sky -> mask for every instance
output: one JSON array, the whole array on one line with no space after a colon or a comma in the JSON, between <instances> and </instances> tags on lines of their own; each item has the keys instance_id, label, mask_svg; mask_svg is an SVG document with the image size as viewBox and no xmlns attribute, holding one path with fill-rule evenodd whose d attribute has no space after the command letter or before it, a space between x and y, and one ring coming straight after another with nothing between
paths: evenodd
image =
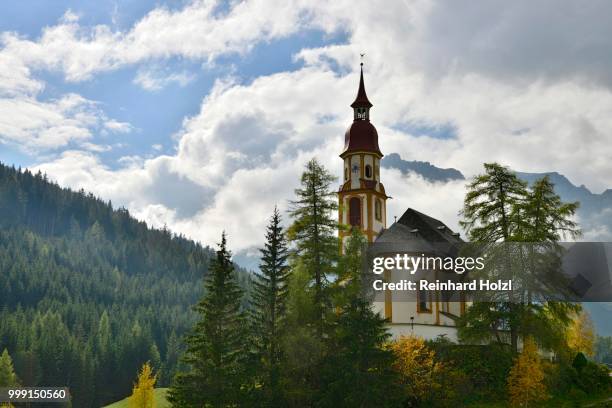
<instances>
[{"instance_id":1,"label":"sky","mask_svg":"<svg viewBox=\"0 0 612 408\"><path fill-rule=\"evenodd\" d=\"M275 204L286 213L305 163L314 156L339 177L344 133L353 118L350 105L357 91L360 53L364 53L365 82L382 153L399 153L404 160L426 160L439 167L454 167L469 177L481 172L483 162L495 161L523 172L556 171L597 193L612 187L612 2L597 0L586 3L563 0L459 2L426 0L384 1L157 1L37 1L3 2L0 6L0 162L42 171L63 186L90 191L157 227L163 226L211 246L225 229L234 253L246 259L256 254ZM388 222L411 206L457 227L466 182L430 183L415 175L403 176L395 169L382 169L381 178L389 195ZM590 238L612 236L608 230Z\"/></svg>"}]
</instances>

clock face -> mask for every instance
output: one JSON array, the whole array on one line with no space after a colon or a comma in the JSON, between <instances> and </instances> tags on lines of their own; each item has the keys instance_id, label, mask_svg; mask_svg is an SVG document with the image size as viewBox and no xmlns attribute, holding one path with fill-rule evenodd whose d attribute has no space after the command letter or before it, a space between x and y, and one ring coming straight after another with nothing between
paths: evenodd
<instances>
[{"instance_id":1,"label":"clock face","mask_svg":"<svg viewBox=\"0 0 612 408\"><path fill-rule=\"evenodd\" d=\"M358 173L359 171L359 166L357 165L353 165L352 168L352 172L354 173Z\"/></svg>"}]
</instances>

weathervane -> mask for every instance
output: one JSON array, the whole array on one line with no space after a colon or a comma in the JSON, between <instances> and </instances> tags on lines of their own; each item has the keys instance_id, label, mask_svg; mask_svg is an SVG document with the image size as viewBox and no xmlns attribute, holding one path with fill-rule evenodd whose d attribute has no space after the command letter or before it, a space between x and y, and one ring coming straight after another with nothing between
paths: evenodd
<instances>
[{"instance_id":1,"label":"weathervane","mask_svg":"<svg viewBox=\"0 0 612 408\"><path fill-rule=\"evenodd\" d=\"M364 53L360 53L360 58L361 62L360 65L363 66L363 59L366 54Z\"/></svg>"}]
</instances>

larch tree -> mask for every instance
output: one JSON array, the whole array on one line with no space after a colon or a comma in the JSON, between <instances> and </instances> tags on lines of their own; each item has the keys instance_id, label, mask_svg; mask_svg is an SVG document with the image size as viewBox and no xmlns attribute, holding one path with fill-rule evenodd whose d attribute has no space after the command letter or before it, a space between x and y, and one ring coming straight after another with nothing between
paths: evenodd
<instances>
[{"instance_id":1,"label":"larch tree","mask_svg":"<svg viewBox=\"0 0 612 408\"><path fill-rule=\"evenodd\" d=\"M289 227L288 235L291 241L295 243L296 250L301 262L313 279L314 302L316 309L316 326L318 338L322 338L325 324L325 311L330 302L328 290L329 282L328 277L334 274L338 253L338 239L336 235L338 224L334 217L334 213L337 209L336 194L331 189L331 184L337 179L313 158L307 163L306 168L301 178L301 187L295 190L296 200L292 202L291 216L293 217L293 224Z\"/></svg>"},{"instance_id":2,"label":"larch tree","mask_svg":"<svg viewBox=\"0 0 612 408\"><path fill-rule=\"evenodd\" d=\"M555 265L558 255L557 241L565 236L576 237L581 233L572 218L577 208L578 203L564 203L554 191L554 186L547 177L537 180L530 188L509 169L496 163L484 163L485 173L475 177L469 185L464 204L462 225L471 241L482 244L486 252L494 243L527 242L531 244L507 246L496 250L501 257L490 257L488 264L500 273L513 278L514 289L506 300L491 299L491 301L474 303L460 321L460 336L466 340L479 340L494 338L503 343L500 329L508 330L512 349L517 352L519 336L536 336L546 346L557 346L562 342L563 332L570 320L569 315L578 308L570 303L540 301L549 297L551 291L555 296L562 290L564 281ZM544 255L549 257L546 262L536 262ZM496 258L499 263L490 262Z\"/></svg>"},{"instance_id":3,"label":"larch tree","mask_svg":"<svg viewBox=\"0 0 612 408\"><path fill-rule=\"evenodd\" d=\"M529 243L516 248L521 257L522 271L520 278L524 284L522 289L523 299L521 306L522 314L519 332L523 337L532 336L544 347L560 350L564 348L564 338L573 316L581 310L580 305L570 302L552 302L544 300L567 294L567 280L561 268L561 257L564 251L558 242L563 239L573 239L581 236L581 230L573 218L579 206L578 202L563 202L554 189L554 183L546 176L535 181L528 190L525 200L515 205L516 225L513 235L513 240Z\"/></svg>"},{"instance_id":4,"label":"larch tree","mask_svg":"<svg viewBox=\"0 0 612 408\"><path fill-rule=\"evenodd\" d=\"M513 234L516 240L527 242L557 242L564 238L575 238L582 235L578 225L573 218L579 206L579 202L564 203L554 190L554 186L549 177L547 176L535 181L527 193L526 199L514 208L518 209L517 227Z\"/></svg>"},{"instance_id":5,"label":"larch tree","mask_svg":"<svg viewBox=\"0 0 612 408\"><path fill-rule=\"evenodd\" d=\"M5 348L0 356L0 387L10 387L14 386L19 385L19 381L16 374L15 375L12 359L8 352L9 351Z\"/></svg>"},{"instance_id":6,"label":"larch tree","mask_svg":"<svg viewBox=\"0 0 612 408\"><path fill-rule=\"evenodd\" d=\"M283 352L282 347L282 335L285 328L287 307L288 288L290 272L287 260L289 254L286 239L282 230L280 213L276 207L266 231L266 240L264 247L260 249L261 257L260 272L255 273L253 281L253 288L251 296L251 318L254 335L257 360L262 371L261 379L265 398L268 406L281 405L281 389L279 385L280 365Z\"/></svg>"},{"instance_id":7,"label":"larch tree","mask_svg":"<svg viewBox=\"0 0 612 408\"><path fill-rule=\"evenodd\" d=\"M429 349L422 338L411 335L409 336L402 336L398 339L390 343L388 347L393 353L395 358L392 366L399 376L399 383L402 389L405 400L412 406L419 406L420 403L439 386L438 382L443 374L444 376L442 363L436 361L434 351Z\"/></svg>"},{"instance_id":8,"label":"larch tree","mask_svg":"<svg viewBox=\"0 0 612 408\"><path fill-rule=\"evenodd\" d=\"M502 242L508 242L513 240L513 233L516 228L517 217L513 217L516 207L524 202L527 196L527 187L525 182L521 180L509 169L496 163L484 163L485 173L475 176L469 185L462 212L463 220L459 223L466 231L470 241L483 244L486 250L491 244ZM520 311L516 304L509 302L498 302L493 301L474 303L460 321L460 334L463 338L471 340L480 337L489 337L493 336L500 342L499 330L503 328L509 328L512 349L516 351L518 347L518 331Z\"/></svg>"},{"instance_id":9,"label":"larch tree","mask_svg":"<svg viewBox=\"0 0 612 408\"><path fill-rule=\"evenodd\" d=\"M178 373L167 397L174 407L188 407L192 408L205 406L220 407L240 405L243 395L242 387L246 381L246 362L248 358L246 350L246 322L245 315L241 308L242 291L237 282L237 278L231 259L231 254L227 247L226 237L224 232L216 256L211 262L209 273L205 281L205 294L195 308L200 317L193 330L186 340L186 351L183 361L189 367L188 371Z\"/></svg>"},{"instance_id":10,"label":"larch tree","mask_svg":"<svg viewBox=\"0 0 612 408\"><path fill-rule=\"evenodd\" d=\"M583 309L575 314L574 313L572 321L567 332L567 345L574 353L581 352L588 356L593 357L595 349L595 332L594 325L587 311Z\"/></svg>"},{"instance_id":11,"label":"larch tree","mask_svg":"<svg viewBox=\"0 0 612 408\"><path fill-rule=\"evenodd\" d=\"M364 291L367 285L364 285L363 264L363 259L364 255L363 250L367 244L367 239L359 228L351 228L351 235L347 241L344 249L344 253L339 259L337 271L337 278L331 286L334 296L334 303L337 308L349 303L352 298L368 295Z\"/></svg>"},{"instance_id":12,"label":"larch tree","mask_svg":"<svg viewBox=\"0 0 612 408\"><path fill-rule=\"evenodd\" d=\"M538 352L538 348L533 338L527 337L524 342L522 351L516 359L508 377L508 392L511 405L521 407L536 406L537 403L547 399L548 395L544 381L544 369Z\"/></svg>"},{"instance_id":13,"label":"larch tree","mask_svg":"<svg viewBox=\"0 0 612 408\"><path fill-rule=\"evenodd\" d=\"M524 201L527 195L526 183L518 178L515 173L507 168L496 163L484 163L485 173L476 176L468 186L468 191L465 198L462 212L463 220L459 223L466 231L469 239L474 242L490 243L511 241L515 222L512 218L516 205Z\"/></svg>"},{"instance_id":14,"label":"larch tree","mask_svg":"<svg viewBox=\"0 0 612 408\"><path fill-rule=\"evenodd\" d=\"M133 388L132 394L128 400L128 406L131 408L155 408L154 389L157 379L157 375L153 373L153 370L150 363L146 361L138 374L137 381Z\"/></svg>"}]
</instances>

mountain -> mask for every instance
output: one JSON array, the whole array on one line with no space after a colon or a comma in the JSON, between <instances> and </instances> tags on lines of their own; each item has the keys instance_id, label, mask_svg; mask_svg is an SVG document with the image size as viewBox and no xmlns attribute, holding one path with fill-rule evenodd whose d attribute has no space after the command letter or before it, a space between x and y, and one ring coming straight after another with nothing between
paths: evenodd
<instances>
[{"instance_id":1,"label":"mountain","mask_svg":"<svg viewBox=\"0 0 612 408\"><path fill-rule=\"evenodd\" d=\"M461 172L453 168L447 168L445 169L437 167L428 162L418 161L409 161L401 159L400 155L396 153L391 153L383 158L381 162L382 167L389 168L395 168L399 170L404 174L411 173L415 173L432 182L438 181L445 182L453 180L463 180L465 178Z\"/></svg>"},{"instance_id":2,"label":"mountain","mask_svg":"<svg viewBox=\"0 0 612 408\"><path fill-rule=\"evenodd\" d=\"M608 189L600 194L593 193L583 185L579 186L575 186L564 176L556 172L540 173L529 173L517 172L518 176L529 183L533 183L537 179L548 176L555 186L555 190L564 201L571 202L578 201L580 206L577 212L580 224L585 234L584 239L596 241L607 241L612 240L612 189Z\"/></svg>"},{"instance_id":3,"label":"mountain","mask_svg":"<svg viewBox=\"0 0 612 408\"><path fill-rule=\"evenodd\" d=\"M158 386L166 386L177 366L182 337L193 324L195 317L192 307L202 295L203 282L213 250L169 231L148 228L146 224L135 219L124 209L113 209L112 205L82 191L76 192L49 182L44 175L0 165L0 353L5 347L13 358L16 372L24 386L70 386L74 407L98 407L129 395L136 374L143 362L149 361L162 373ZM241 285L248 286L248 272L238 267Z\"/></svg>"},{"instance_id":4,"label":"mountain","mask_svg":"<svg viewBox=\"0 0 612 408\"><path fill-rule=\"evenodd\" d=\"M564 202L578 201L580 206L577 212L579 223L584 233L583 240L600 241L608 242L612 240L612 189L608 189L600 194L593 193L583 185L577 186L570 182L568 178L557 172L535 173L517 172L518 177L530 183L547 175L555 186L555 190ZM453 168L447 169L439 168L428 162L402 160L398 153L392 153L382 159L382 167L399 169L403 174L415 173L432 182L445 182L465 179L461 172ZM592 303L584 305L589 311L599 334L608 336L612 335L612 324L609 318L612 307L612 303Z\"/></svg>"},{"instance_id":5,"label":"mountain","mask_svg":"<svg viewBox=\"0 0 612 408\"><path fill-rule=\"evenodd\" d=\"M547 175L555 186L555 190L560 196L563 201L570 202L579 201L580 205L577 214L580 224L584 232L584 239L596 241L612 241L612 189L608 189L600 194L593 193L583 185L579 186L574 185L563 175L556 172L537 173L517 172L518 177L530 183ZM403 160L398 153L392 153L383 158L381 163L382 167L399 169L404 174L415 173L432 182L446 182L456 180L464 180L465 178L461 172L453 168L442 169L428 162Z\"/></svg>"}]
</instances>

